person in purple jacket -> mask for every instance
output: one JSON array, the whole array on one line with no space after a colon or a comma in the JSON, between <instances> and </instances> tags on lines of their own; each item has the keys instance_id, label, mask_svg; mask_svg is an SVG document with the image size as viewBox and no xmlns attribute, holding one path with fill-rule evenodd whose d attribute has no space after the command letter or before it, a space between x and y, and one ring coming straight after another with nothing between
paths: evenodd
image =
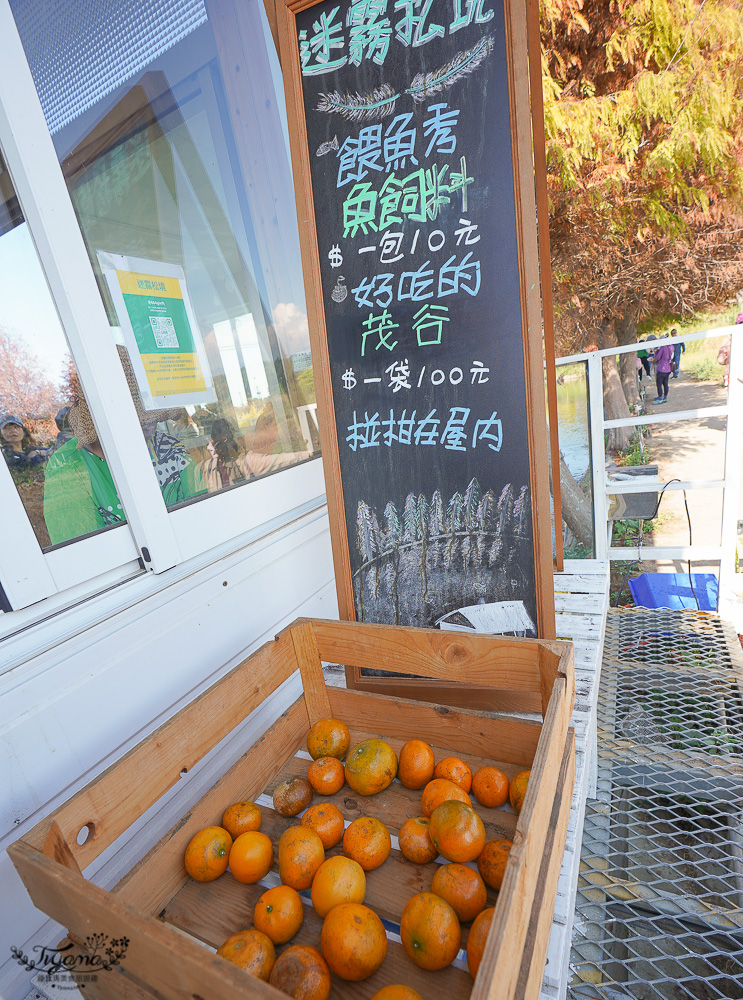
<instances>
[{"instance_id":1,"label":"person in purple jacket","mask_svg":"<svg viewBox=\"0 0 743 1000\"><path fill-rule=\"evenodd\" d=\"M654 405L662 404L667 402L669 379L672 370L671 365L673 358L673 348L668 345L661 345L653 351L653 362L655 367L657 396L653 401ZM648 336L648 341L657 340L656 336L652 334Z\"/></svg>"}]
</instances>

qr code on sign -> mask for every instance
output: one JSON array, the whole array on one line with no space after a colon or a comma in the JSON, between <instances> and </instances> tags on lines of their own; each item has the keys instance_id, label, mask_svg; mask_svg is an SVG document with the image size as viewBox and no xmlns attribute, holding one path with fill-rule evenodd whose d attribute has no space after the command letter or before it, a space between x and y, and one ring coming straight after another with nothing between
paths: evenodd
<instances>
[{"instance_id":1,"label":"qr code on sign","mask_svg":"<svg viewBox=\"0 0 743 1000\"><path fill-rule=\"evenodd\" d=\"M157 348L178 348L179 345L172 318L168 317L150 317L150 321L155 339Z\"/></svg>"}]
</instances>

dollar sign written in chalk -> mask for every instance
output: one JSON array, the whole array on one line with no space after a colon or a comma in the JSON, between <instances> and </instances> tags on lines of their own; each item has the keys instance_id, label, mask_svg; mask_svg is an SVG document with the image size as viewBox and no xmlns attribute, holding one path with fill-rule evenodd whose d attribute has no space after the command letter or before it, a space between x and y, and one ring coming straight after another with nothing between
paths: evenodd
<instances>
[{"instance_id":1,"label":"dollar sign written in chalk","mask_svg":"<svg viewBox=\"0 0 743 1000\"><path fill-rule=\"evenodd\" d=\"M333 245L328 253L328 257L331 265L334 268L340 267L343 262L343 257L339 245Z\"/></svg>"}]
</instances>

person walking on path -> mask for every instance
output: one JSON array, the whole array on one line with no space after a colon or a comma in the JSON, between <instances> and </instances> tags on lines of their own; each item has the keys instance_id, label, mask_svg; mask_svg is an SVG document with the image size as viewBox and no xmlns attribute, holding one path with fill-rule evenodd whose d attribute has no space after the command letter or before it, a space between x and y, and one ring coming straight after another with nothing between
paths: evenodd
<instances>
[{"instance_id":1,"label":"person walking on path","mask_svg":"<svg viewBox=\"0 0 743 1000\"><path fill-rule=\"evenodd\" d=\"M729 334L723 341L720 347L717 357L717 362L722 365L724 374L723 379L723 384L724 388L729 388L729 373L730 355L732 338ZM735 325L739 325L743 324L743 312L739 312L735 320Z\"/></svg>"},{"instance_id":2,"label":"person walking on path","mask_svg":"<svg viewBox=\"0 0 743 1000\"><path fill-rule=\"evenodd\" d=\"M662 404L667 402L668 392L668 384L671 371L671 366L673 355L673 348L669 345L661 345L653 351L653 363L655 367L657 396L653 401L654 405ZM657 340L656 336L652 334L648 336L648 341Z\"/></svg>"},{"instance_id":3,"label":"person walking on path","mask_svg":"<svg viewBox=\"0 0 743 1000\"><path fill-rule=\"evenodd\" d=\"M673 363L675 367L673 366L672 377L677 379L680 369L681 352L685 353L685 344L681 342L673 345ZM673 328L670 332L670 337L676 337L678 334L677 328Z\"/></svg>"},{"instance_id":4,"label":"person walking on path","mask_svg":"<svg viewBox=\"0 0 743 1000\"><path fill-rule=\"evenodd\" d=\"M638 366L638 371L639 381L643 382L643 371L650 379L651 373L650 361L647 349L642 349L637 351L637 358L640 362L640 366ZM641 338L641 342L644 342L646 338Z\"/></svg>"}]
</instances>

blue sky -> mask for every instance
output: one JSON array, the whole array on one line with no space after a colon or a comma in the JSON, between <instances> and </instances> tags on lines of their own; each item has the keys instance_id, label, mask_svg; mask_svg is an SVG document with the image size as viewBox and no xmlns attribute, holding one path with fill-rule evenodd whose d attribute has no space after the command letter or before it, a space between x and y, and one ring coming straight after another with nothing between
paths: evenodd
<instances>
[{"instance_id":1,"label":"blue sky","mask_svg":"<svg viewBox=\"0 0 743 1000\"><path fill-rule=\"evenodd\" d=\"M0 326L22 342L27 349L37 356L42 368L51 380L58 384L65 356L70 352L26 223L24 223L0 237Z\"/></svg>"}]
</instances>

